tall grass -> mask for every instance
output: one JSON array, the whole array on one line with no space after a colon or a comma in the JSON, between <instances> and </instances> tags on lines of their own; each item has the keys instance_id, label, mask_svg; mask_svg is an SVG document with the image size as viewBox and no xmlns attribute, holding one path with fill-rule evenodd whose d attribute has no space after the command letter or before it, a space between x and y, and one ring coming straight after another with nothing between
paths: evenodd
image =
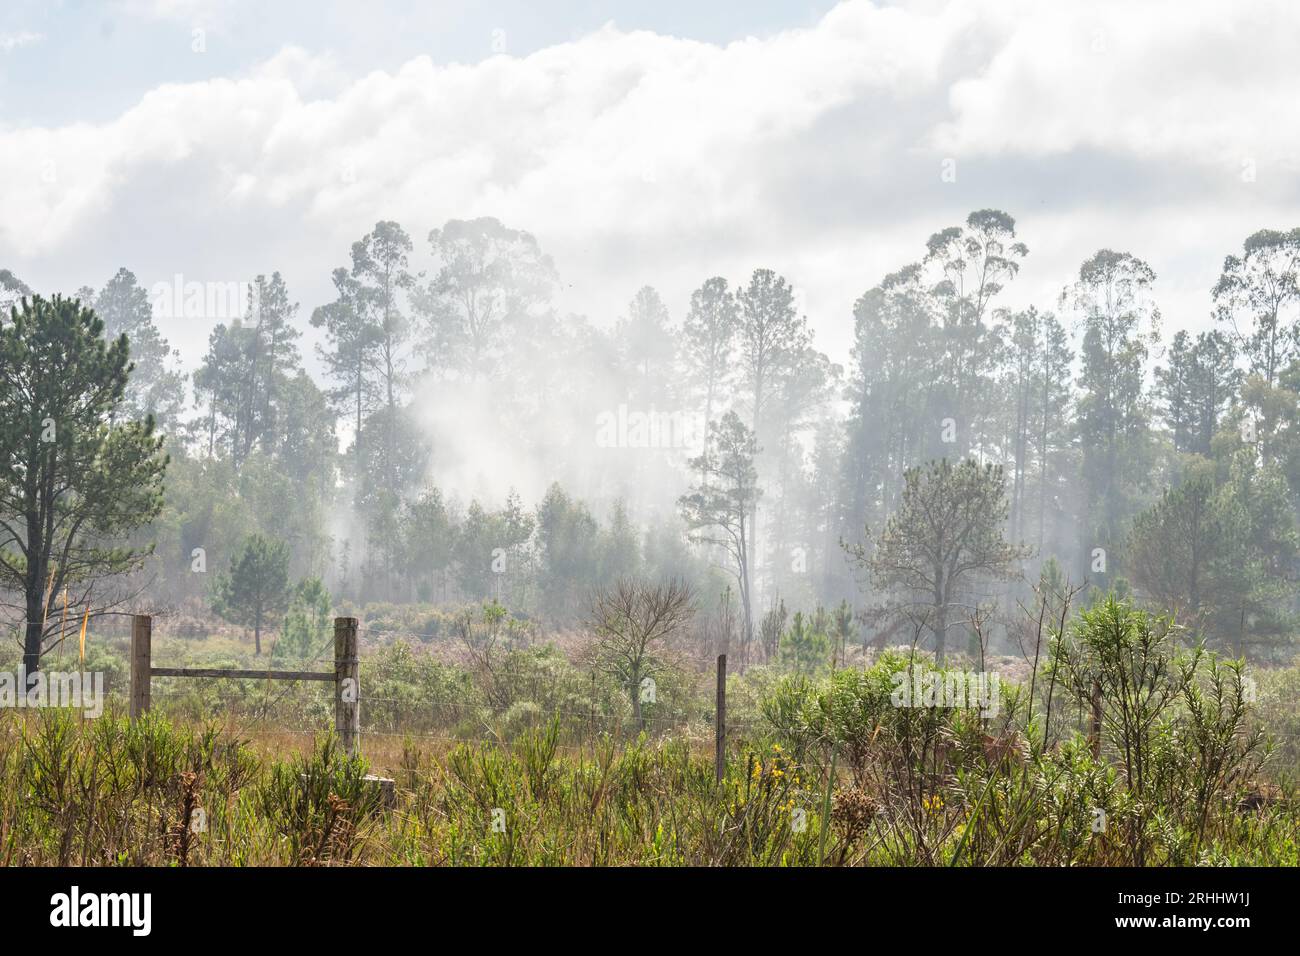
<instances>
[{"instance_id":1,"label":"tall grass","mask_svg":"<svg viewBox=\"0 0 1300 956\"><path fill-rule=\"evenodd\" d=\"M1264 682L1255 705L1240 666L1179 645L1175 628L1114 601L1085 611L1071 630L1054 635L1033 681L1008 686L996 717L971 709L897 706L896 676L917 658L888 653L865 669L843 669L821 678L766 674L739 684L740 733L730 741L724 779L715 780L711 742L692 722L653 724L655 733L630 735L596 716L619 697L574 673L552 682L540 678L561 665L545 654L521 658L512 678L529 691L500 714L474 697L456 698L461 678L396 651L372 664L370 685L389 698L446 702L448 718L427 712L407 738L392 725L362 738L366 760L346 757L332 738L285 730L265 734L227 714L221 724L196 720L192 699L160 695L152 714L132 724L114 706L97 721L59 710L0 712L0 863L7 865L462 865L667 866L1300 865L1300 803L1295 798L1287 703L1276 695L1294 682L1286 671ZM396 781L396 804L382 803L371 770ZM1096 686L1104 688L1099 734L1091 737L1090 699ZM1284 744L1273 748L1260 718L1280 714Z\"/></svg>"}]
</instances>

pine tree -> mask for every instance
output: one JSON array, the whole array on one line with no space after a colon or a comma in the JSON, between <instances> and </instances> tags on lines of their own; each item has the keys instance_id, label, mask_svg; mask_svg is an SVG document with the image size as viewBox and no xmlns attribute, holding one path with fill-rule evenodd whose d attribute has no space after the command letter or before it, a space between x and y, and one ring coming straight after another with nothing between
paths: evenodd
<instances>
[{"instance_id":1,"label":"pine tree","mask_svg":"<svg viewBox=\"0 0 1300 956\"><path fill-rule=\"evenodd\" d=\"M699 482L678 501L692 541L721 547L729 557L739 590L743 617L742 643L746 649L751 645L754 633L749 534L752 516L760 493L754 461L758 451L754 436L733 410L712 426L705 452L691 462L691 467L699 476Z\"/></svg>"},{"instance_id":2,"label":"pine tree","mask_svg":"<svg viewBox=\"0 0 1300 956\"><path fill-rule=\"evenodd\" d=\"M703 396L703 431L707 435L709 426L714 420L715 406L731 383L737 333L739 329L739 307L724 278L713 276L692 293L690 307L682 328L683 354L689 383Z\"/></svg>"},{"instance_id":3,"label":"pine tree","mask_svg":"<svg viewBox=\"0 0 1300 956\"><path fill-rule=\"evenodd\" d=\"M937 662L944 661L948 631L963 588L975 577L1010 578L1016 574L1016 561L1028 552L1004 540L1003 527L1009 511L1002 467L978 464L969 458L956 465L944 459L907 471L899 508L889 519L869 555L864 548L851 549L852 556L869 572L876 587L887 595L887 603L877 610L885 617L905 617L928 629L934 637Z\"/></svg>"},{"instance_id":4,"label":"pine tree","mask_svg":"<svg viewBox=\"0 0 1300 956\"><path fill-rule=\"evenodd\" d=\"M246 539L242 548L232 559L229 572L219 577L216 582L212 601L214 611L229 622L254 628L255 654L261 654L261 634L264 627L271 627L288 606L291 596L289 585L289 548L284 542L271 540L259 534L253 534Z\"/></svg>"},{"instance_id":5,"label":"pine tree","mask_svg":"<svg viewBox=\"0 0 1300 956\"><path fill-rule=\"evenodd\" d=\"M0 516L0 584L22 595L25 620L22 663L29 674L39 671L43 642L53 621L48 614L51 596L75 588L78 604L89 608L96 585L108 577L137 569L152 548L125 543L132 531L149 523L162 509L162 483L167 463L151 418L130 421L123 413L129 369L129 346L125 335L106 343L103 322L76 299L32 297L11 308L7 321L0 315Z\"/></svg>"}]
</instances>

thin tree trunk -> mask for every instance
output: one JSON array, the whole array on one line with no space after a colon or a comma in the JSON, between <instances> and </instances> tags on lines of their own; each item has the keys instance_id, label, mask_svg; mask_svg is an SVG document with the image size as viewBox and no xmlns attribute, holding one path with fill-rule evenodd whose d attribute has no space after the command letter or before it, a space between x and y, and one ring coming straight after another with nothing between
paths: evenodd
<instances>
[{"instance_id":1,"label":"thin tree trunk","mask_svg":"<svg viewBox=\"0 0 1300 956\"><path fill-rule=\"evenodd\" d=\"M641 701L640 675L639 668L634 668L632 674L632 678L630 690L631 701L633 710L633 719L638 730L643 729Z\"/></svg>"},{"instance_id":2,"label":"thin tree trunk","mask_svg":"<svg viewBox=\"0 0 1300 956\"><path fill-rule=\"evenodd\" d=\"M936 644L936 665L942 667L945 659L946 645L947 611L947 603L942 592L936 587L935 594L935 619L933 628Z\"/></svg>"}]
</instances>

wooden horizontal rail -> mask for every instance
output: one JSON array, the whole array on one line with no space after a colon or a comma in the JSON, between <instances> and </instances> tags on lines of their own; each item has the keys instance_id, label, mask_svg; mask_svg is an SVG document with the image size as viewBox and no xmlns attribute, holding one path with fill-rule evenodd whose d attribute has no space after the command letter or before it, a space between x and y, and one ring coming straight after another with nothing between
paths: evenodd
<instances>
[{"instance_id":1,"label":"wooden horizontal rail","mask_svg":"<svg viewBox=\"0 0 1300 956\"><path fill-rule=\"evenodd\" d=\"M346 753L353 758L359 754L360 725L359 661L357 632L359 622L354 618L334 618L334 668L330 671L299 671L220 668L152 667L152 618L148 615L133 615L130 667L131 678L130 717L134 722L147 714L151 705L151 682L154 677L233 679L258 679L330 682L334 684L335 728Z\"/></svg>"},{"instance_id":2,"label":"wooden horizontal rail","mask_svg":"<svg viewBox=\"0 0 1300 956\"><path fill-rule=\"evenodd\" d=\"M290 680L310 680L334 682L337 674L331 672L268 670L209 668L188 668L150 667L151 677L235 678Z\"/></svg>"}]
</instances>

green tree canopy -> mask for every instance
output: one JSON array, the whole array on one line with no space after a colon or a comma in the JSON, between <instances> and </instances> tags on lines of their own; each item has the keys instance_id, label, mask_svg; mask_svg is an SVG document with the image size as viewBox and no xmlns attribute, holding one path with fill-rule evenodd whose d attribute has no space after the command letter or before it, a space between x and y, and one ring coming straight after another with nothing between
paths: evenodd
<instances>
[{"instance_id":1,"label":"green tree canopy","mask_svg":"<svg viewBox=\"0 0 1300 956\"><path fill-rule=\"evenodd\" d=\"M255 654L261 654L260 636L263 627L272 624L285 610L291 598L289 583L289 550L285 542L273 541L259 534L253 534L247 538L242 549L232 560L230 571L218 578L213 594L213 608L220 616L233 623L254 628Z\"/></svg>"},{"instance_id":2,"label":"green tree canopy","mask_svg":"<svg viewBox=\"0 0 1300 956\"><path fill-rule=\"evenodd\" d=\"M89 608L97 582L137 568L153 547L134 547L127 541L131 531L155 518L162 506L162 483L167 463L151 417L130 422L121 414L130 369L127 337L105 342L103 321L76 299L32 297L12 308L7 321L0 316L0 587L19 596L16 606L25 617L24 665L30 674L38 670L53 596L75 588L77 604Z\"/></svg>"},{"instance_id":3,"label":"green tree canopy","mask_svg":"<svg viewBox=\"0 0 1300 956\"><path fill-rule=\"evenodd\" d=\"M944 459L906 471L900 507L888 520L869 557L860 547L851 552L869 570L876 586L889 594L888 605L880 610L890 615L904 614L927 626L934 636L937 660L942 664L953 611L964 605L962 592L976 577L1007 578L1015 575L1015 563L1026 551L1005 540L1003 529L1009 510L1002 467L979 464L969 458L956 465Z\"/></svg>"}]
</instances>

